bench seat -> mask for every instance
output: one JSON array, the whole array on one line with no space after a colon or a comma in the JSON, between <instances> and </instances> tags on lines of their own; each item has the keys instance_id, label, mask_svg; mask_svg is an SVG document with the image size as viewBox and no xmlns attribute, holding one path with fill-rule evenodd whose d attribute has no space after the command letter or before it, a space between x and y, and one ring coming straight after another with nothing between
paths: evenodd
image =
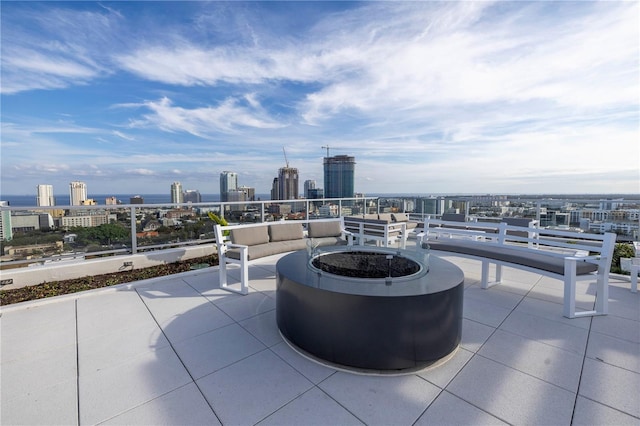
<instances>
[{"instance_id":1,"label":"bench seat","mask_svg":"<svg viewBox=\"0 0 640 426\"><path fill-rule=\"evenodd\" d=\"M307 238L302 239L273 242L247 246L247 260L253 260L268 256L292 251L303 250L307 248ZM313 238L313 246L318 247L337 245L346 245L347 241L340 237L324 237L320 238ZM234 248L230 248L226 254L229 258L240 260L240 249Z\"/></svg>"},{"instance_id":2,"label":"bench seat","mask_svg":"<svg viewBox=\"0 0 640 426\"><path fill-rule=\"evenodd\" d=\"M476 242L457 239L440 239L428 241L429 249L434 250L444 251L477 257L486 258L537 269L560 275L565 275L565 256L559 256L554 253L541 250L536 253L531 250L521 250L515 246L502 246L488 242L479 244ZM587 262L577 262L576 267L576 275L585 275L598 271L598 265Z\"/></svg>"}]
</instances>

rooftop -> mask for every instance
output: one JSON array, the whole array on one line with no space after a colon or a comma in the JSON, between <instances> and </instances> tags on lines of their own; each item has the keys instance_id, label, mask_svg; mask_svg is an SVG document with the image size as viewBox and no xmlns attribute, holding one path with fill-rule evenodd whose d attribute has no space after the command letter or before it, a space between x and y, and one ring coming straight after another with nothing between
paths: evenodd
<instances>
[{"instance_id":1,"label":"rooftop","mask_svg":"<svg viewBox=\"0 0 640 426\"><path fill-rule=\"evenodd\" d=\"M628 280L611 277L609 316L568 319L562 316L562 282L520 270L505 268L503 284L484 291L479 288L480 262L449 256L441 256L461 267L465 275L464 321L461 345L451 358L437 366L403 375L361 375L321 365L292 350L279 334L275 319L275 265L279 255L258 260L250 266L251 292L246 297L219 290L217 267L114 287L1 308L1 424L214 424L237 425L270 424L382 424L387 425L440 424L640 424L640 293L630 293ZM579 307L590 310L593 304L593 284L579 281Z\"/></svg>"}]
</instances>

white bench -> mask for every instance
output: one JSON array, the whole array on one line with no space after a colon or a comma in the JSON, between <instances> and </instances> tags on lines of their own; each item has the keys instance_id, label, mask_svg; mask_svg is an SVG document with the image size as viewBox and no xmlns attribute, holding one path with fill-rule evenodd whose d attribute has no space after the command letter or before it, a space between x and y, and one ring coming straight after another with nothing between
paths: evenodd
<instances>
[{"instance_id":1,"label":"white bench","mask_svg":"<svg viewBox=\"0 0 640 426\"><path fill-rule=\"evenodd\" d=\"M366 241L375 241L377 245L381 245L384 247L388 247L393 244L398 244L403 250L406 246L407 234L407 222L392 222L382 219L378 219L378 215L366 215L363 217L344 217L345 229L351 233L358 241L359 245L365 245Z\"/></svg>"},{"instance_id":2,"label":"white bench","mask_svg":"<svg viewBox=\"0 0 640 426\"><path fill-rule=\"evenodd\" d=\"M501 282L503 265L530 271L562 280L564 284L564 299L563 316L570 318L598 315L606 315L608 311L608 283L610 267L616 237L614 233L592 234L512 226L505 223L495 224L476 222L451 222L432 219L426 219L423 231L418 237L419 247L429 246L431 250L450 252L460 256L478 259L482 261L481 287L486 289ZM591 311L576 312L576 280L597 280L595 309ZM495 264L495 281L489 282L490 264Z\"/></svg>"},{"instance_id":3,"label":"white bench","mask_svg":"<svg viewBox=\"0 0 640 426\"><path fill-rule=\"evenodd\" d=\"M312 248L333 245L353 244L353 238L344 228L344 223L342 218L327 219L284 221L223 226L218 224L214 226L219 261L220 279L220 287L225 290L247 295L249 282L248 265L252 261L266 256L300 250L307 249L309 244ZM240 290L236 289L228 285L227 264L240 264Z\"/></svg>"}]
</instances>

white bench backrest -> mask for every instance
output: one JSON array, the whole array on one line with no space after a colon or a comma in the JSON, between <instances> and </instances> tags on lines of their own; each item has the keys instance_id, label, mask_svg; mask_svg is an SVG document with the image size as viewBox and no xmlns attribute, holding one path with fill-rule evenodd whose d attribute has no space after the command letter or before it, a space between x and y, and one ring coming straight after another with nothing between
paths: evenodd
<instances>
[{"instance_id":1,"label":"white bench backrest","mask_svg":"<svg viewBox=\"0 0 640 426\"><path fill-rule=\"evenodd\" d=\"M616 235L612 233L598 234L582 233L567 231L538 228L532 226L528 227L514 226L503 222L495 224L478 222L469 222L465 223L453 222L431 219L426 219L424 227L424 238L463 238L503 245L513 245L515 249L520 248L551 249L561 249L567 252L582 253L582 254L595 253L611 261Z\"/></svg>"},{"instance_id":2,"label":"white bench backrest","mask_svg":"<svg viewBox=\"0 0 640 426\"><path fill-rule=\"evenodd\" d=\"M233 243L230 236L224 236L225 231L230 231L234 229L266 226L282 224L300 223L304 226L310 222L329 222L340 221L341 225L341 229L344 229L344 222L342 217L337 218L318 219L302 220L287 220L268 222L250 223L222 226L215 223L214 228L216 239L216 243L220 251L221 246L228 242Z\"/></svg>"}]
</instances>

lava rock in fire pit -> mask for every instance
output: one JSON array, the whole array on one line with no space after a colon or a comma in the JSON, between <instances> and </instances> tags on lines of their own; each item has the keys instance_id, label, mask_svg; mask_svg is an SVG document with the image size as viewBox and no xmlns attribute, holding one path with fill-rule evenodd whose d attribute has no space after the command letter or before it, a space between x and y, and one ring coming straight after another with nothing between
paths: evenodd
<instances>
[{"instance_id":1,"label":"lava rock in fire pit","mask_svg":"<svg viewBox=\"0 0 640 426\"><path fill-rule=\"evenodd\" d=\"M412 260L402 256L390 255L384 253L361 251L332 253L319 256L312 260L312 265L318 269L336 275L360 278L373 278L400 277L411 275L418 272L420 268L419 264Z\"/></svg>"}]
</instances>

